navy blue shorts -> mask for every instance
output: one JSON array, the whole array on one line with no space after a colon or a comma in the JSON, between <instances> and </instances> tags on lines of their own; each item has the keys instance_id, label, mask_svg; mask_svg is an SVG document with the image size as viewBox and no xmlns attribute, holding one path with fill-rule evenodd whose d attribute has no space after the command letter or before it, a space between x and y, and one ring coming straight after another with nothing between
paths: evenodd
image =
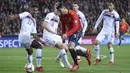
<instances>
[{"instance_id":1,"label":"navy blue shorts","mask_svg":"<svg viewBox=\"0 0 130 73\"><path fill-rule=\"evenodd\" d=\"M76 47L77 46L79 45L79 42L78 42L80 38L81 36L82 38L82 30L77 30L79 31L76 31L73 35L69 36L69 40L67 41L72 42L74 42Z\"/></svg>"},{"instance_id":2,"label":"navy blue shorts","mask_svg":"<svg viewBox=\"0 0 130 73\"><path fill-rule=\"evenodd\" d=\"M119 38L120 37L121 37L125 35L125 33L124 32L120 32Z\"/></svg>"}]
</instances>

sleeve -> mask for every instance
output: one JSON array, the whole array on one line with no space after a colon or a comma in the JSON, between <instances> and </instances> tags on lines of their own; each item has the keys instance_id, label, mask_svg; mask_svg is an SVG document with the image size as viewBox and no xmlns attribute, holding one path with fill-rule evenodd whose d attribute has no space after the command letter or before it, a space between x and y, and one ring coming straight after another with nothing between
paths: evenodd
<instances>
[{"instance_id":1,"label":"sleeve","mask_svg":"<svg viewBox=\"0 0 130 73\"><path fill-rule=\"evenodd\" d=\"M81 22L83 23L83 31L82 31L83 33L84 35L87 28L88 24L86 19L84 15L84 13L81 18Z\"/></svg>"},{"instance_id":2,"label":"sleeve","mask_svg":"<svg viewBox=\"0 0 130 73\"><path fill-rule=\"evenodd\" d=\"M70 36L79 29L79 24L80 26L79 21L79 19L77 14L75 13L73 14L71 14L73 20L72 21L72 29L66 33L68 37L69 36Z\"/></svg>"},{"instance_id":3,"label":"sleeve","mask_svg":"<svg viewBox=\"0 0 130 73\"><path fill-rule=\"evenodd\" d=\"M105 10L103 10L98 19L96 22L95 27L93 28L97 29L98 25L99 25L103 18L103 13L104 15Z\"/></svg>"},{"instance_id":4,"label":"sleeve","mask_svg":"<svg viewBox=\"0 0 130 73\"><path fill-rule=\"evenodd\" d=\"M116 13L115 16L115 21L116 29L116 33L119 33L119 24L120 18L118 13Z\"/></svg>"},{"instance_id":5,"label":"sleeve","mask_svg":"<svg viewBox=\"0 0 130 73\"><path fill-rule=\"evenodd\" d=\"M44 21L50 22L52 18L52 16L49 12L49 14L47 14Z\"/></svg>"},{"instance_id":6,"label":"sleeve","mask_svg":"<svg viewBox=\"0 0 130 73\"><path fill-rule=\"evenodd\" d=\"M22 19L30 15L30 13L28 12L24 12L19 14L20 19Z\"/></svg>"}]
</instances>

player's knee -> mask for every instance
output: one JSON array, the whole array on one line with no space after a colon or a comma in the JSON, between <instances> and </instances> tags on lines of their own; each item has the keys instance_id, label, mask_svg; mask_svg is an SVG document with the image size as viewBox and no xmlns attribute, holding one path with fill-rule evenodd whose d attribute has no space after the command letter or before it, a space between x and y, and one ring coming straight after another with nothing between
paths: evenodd
<instances>
[{"instance_id":1,"label":"player's knee","mask_svg":"<svg viewBox=\"0 0 130 73\"><path fill-rule=\"evenodd\" d=\"M97 40L95 40L94 45L99 45L99 41Z\"/></svg>"},{"instance_id":2,"label":"player's knee","mask_svg":"<svg viewBox=\"0 0 130 73\"><path fill-rule=\"evenodd\" d=\"M108 44L108 48L111 48L112 47L112 43L110 42L108 42L107 46Z\"/></svg>"},{"instance_id":3,"label":"player's knee","mask_svg":"<svg viewBox=\"0 0 130 73\"><path fill-rule=\"evenodd\" d=\"M75 44L73 42L68 45L68 49L74 49L75 48Z\"/></svg>"},{"instance_id":4,"label":"player's knee","mask_svg":"<svg viewBox=\"0 0 130 73\"><path fill-rule=\"evenodd\" d=\"M27 50L28 55L32 55L33 51L31 47L30 49L26 49L26 52Z\"/></svg>"},{"instance_id":5,"label":"player's knee","mask_svg":"<svg viewBox=\"0 0 130 73\"><path fill-rule=\"evenodd\" d=\"M36 48L41 48L42 50L42 46L38 41L34 40L31 45L31 47Z\"/></svg>"}]
</instances>

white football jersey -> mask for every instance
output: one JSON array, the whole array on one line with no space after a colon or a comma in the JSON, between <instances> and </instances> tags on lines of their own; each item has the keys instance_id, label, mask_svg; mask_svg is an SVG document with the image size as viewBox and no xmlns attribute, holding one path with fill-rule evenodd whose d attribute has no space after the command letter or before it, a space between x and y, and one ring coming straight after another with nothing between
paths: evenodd
<instances>
[{"instance_id":1,"label":"white football jersey","mask_svg":"<svg viewBox=\"0 0 130 73\"><path fill-rule=\"evenodd\" d=\"M59 24L59 19L60 21L59 16L55 15L54 12L50 12L52 13L48 13L46 16L44 21L48 22L48 27L53 31L56 33L57 33L57 29ZM43 36L46 35L52 34L53 33L48 32L45 28L43 31Z\"/></svg>"},{"instance_id":2,"label":"white football jersey","mask_svg":"<svg viewBox=\"0 0 130 73\"><path fill-rule=\"evenodd\" d=\"M108 9L105 9L105 11L104 9L98 19L94 28L97 28L103 18L103 26L102 30L108 32L114 32L114 28L116 24L116 32L119 32L119 23L120 17L119 19L119 14L114 10L111 12L110 13Z\"/></svg>"},{"instance_id":3,"label":"white football jersey","mask_svg":"<svg viewBox=\"0 0 130 73\"><path fill-rule=\"evenodd\" d=\"M87 22L85 15L80 11L79 10L75 12L77 13L80 20L83 27L83 28L82 30L84 34L86 30L88 25Z\"/></svg>"},{"instance_id":4,"label":"white football jersey","mask_svg":"<svg viewBox=\"0 0 130 73\"><path fill-rule=\"evenodd\" d=\"M37 33L36 28L36 21L29 12L24 12L20 14L19 15L20 19L22 20L21 25L20 35L25 34L30 35L32 33Z\"/></svg>"}]
</instances>

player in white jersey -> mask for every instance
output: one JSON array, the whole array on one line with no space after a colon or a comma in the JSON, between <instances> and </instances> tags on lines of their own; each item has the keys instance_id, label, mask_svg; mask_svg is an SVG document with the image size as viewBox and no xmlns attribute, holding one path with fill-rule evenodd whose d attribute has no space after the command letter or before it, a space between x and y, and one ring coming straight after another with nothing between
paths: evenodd
<instances>
[{"instance_id":1,"label":"player in white jersey","mask_svg":"<svg viewBox=\"0 0 130 73\"><path fill-rule=\"evenodd\" d=\"M41 72L43 72L43 69L41 65L42 55L42 45L40 43L44 44L46 43L41 40L39 39L41 38L37 37L36 32L37 34L36 25L37 27L36 21L34 17L38 15L39 11L38 10L38 6L34 5L33 5L29 8L29 12L24 12L19 14L11 15L10 16L11 19L16 19L20 18L22 20L21 25L20 33L18 37L19 38L19 42L24 46L27 52L27 59L29 63L33 63L33 58L32 54L33 52L32 48L36 48L36 63L37 65L35 69Z\"/></svg>"},{"instance_id":2,"label":"player in white jersey","mask_svg":"<svg viewBox=\"0 0 130 73\"><path fill-rule=\"evenodd\" d=\"M112 36L115 29L117 31L115 32L116 34L117 39L119 35L119 14L114 10L114 6L113 3L109 3L108 5L108 9L103 10L97 21L95 26L93 30L93 32L95 32L98 26L103 19L103 27L101 31L97 36L95 42L95 46L96 56L96 60L95 65L99 63L101 61L100 54L100 45L99 47L100 42L101 42L106 38L108 41L108 45L107 43L108 48L110 51L110 60L109 64L112 65L114 64L114 50L112 46ZM116 26L116 29L113 28Z\"/></svg>"},{"instance_id":3,"label":"player in white jersey","mask_svg":"<svg viewBox=\"0 0 130 73\"><path fill-rule=\"evenodd\" d=\"M81 44L82 38L84 35L88 25L87 22L85 15L80 11L79 12L79 8L78 4L74 3L73 5L73 9L78 15L80 20L83 27L82 32L82 36L79 40L78 42ZM81 45L79 45L75 47L76 50L80 50L86 53L87 49L84 49L86 48L79 46ZM79 62L81 61L80 56L77 56L78 63Z\"/></svg>"},{"instance_id":4,"label":"player in white jersey","mask_svg":"<svg viewBox=\"0 0 130 73\"><path fill-rule=\"evenodd\" d=\"M82 36L84 36L86 30L88 25L84 14L80 11L79 12L79 7L75 2L73 5L73 9L78 15L80 20L83 27L82 32L83 33ZM86 50L85 48L80 46L81 45L79 45L75 47L76 50L81 51L85 53L87 52L87 48ZM81 61L80 56L77 56L77 61L80 62ZM81 37L78 42L81 43L82 39L82 37ZM61 59L60 58L59 54L57 57L57 60ZM63 64L59 64L63 67L65 66Z\"/></svg>"},{"instance_id":5,"label":"player in white jersey","mask_svg":"<svg viewBox=\"0 0 130 73\"><path fill-rule=\"evenodd\" d=\"M61 36L57 35L57 31L60 19L59 16L60 13L57 11L56 7L58 3L57 2L54 8L54 12L48 13L45 18L44 22L42 23L43 33L43 40L48 44L53 47L55 47L59 49L60 49L60 55L63 59L65 63L67 68L71 69L72 66L70 64L68 60L67 55L65 50L69 49L68 48L67 45L62 42L62 40ZM62 64L60 60L56 60L61 64Z\"/></svg>"}]
</instances>

